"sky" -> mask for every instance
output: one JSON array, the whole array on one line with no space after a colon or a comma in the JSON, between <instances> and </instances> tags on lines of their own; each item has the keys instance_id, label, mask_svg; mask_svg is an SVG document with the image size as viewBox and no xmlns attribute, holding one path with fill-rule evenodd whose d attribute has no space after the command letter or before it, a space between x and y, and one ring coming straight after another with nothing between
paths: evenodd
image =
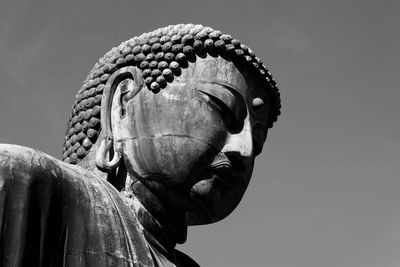
<instances>
[{"instance_id":1,"label":"sky","mask_svg":"<svg viewBox=\"0 0 400 267\"><path fill-rule=\"evenodd\" d=\"M57 1L1 0L0 5L0 143L12 143L36 148L60 159L66 122L76 94L86 76L96 61L111 48L132 37L170 24L185 23L200 23L232 35L253 49L271 71L281 91L282 103L282 115L269 133L263 152L257 159L252 179L247 192L237 209L223 221L211 225L190 227L187 243L178 247L203 266L344 267L400 267L400 141L400 104L400 68L399 1L381 0L328 1L324 0L297 1L235 0L170 1L86 0Z\"/></svg>"}]
</instances>

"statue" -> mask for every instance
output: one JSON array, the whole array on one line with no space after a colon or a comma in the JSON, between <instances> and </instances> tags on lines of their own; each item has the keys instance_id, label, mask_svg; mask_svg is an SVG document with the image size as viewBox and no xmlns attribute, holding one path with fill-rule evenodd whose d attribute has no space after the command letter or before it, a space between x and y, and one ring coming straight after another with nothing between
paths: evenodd
<instances>
[{"instance_id":1,"label":"statue","mask_svg":"<svg viewBox=\"0 0 400 267\"><path fill-rule=\"evenodd\" d=\"M279 115L280 105L279 92L271 75L261 61L249 48L230 36L201 25L183 24L166 27L131 39L114 48L96 63L78 93L68 122L63 149L63 161L26 147L4 144L0 146L0 261L3 266L198 266L192 259L175 249L176 243L185 243L187 226L217 222L229 215L242 198L250 179L255 157L261 152L268 130Z\"/></svg>"}]
</instances>

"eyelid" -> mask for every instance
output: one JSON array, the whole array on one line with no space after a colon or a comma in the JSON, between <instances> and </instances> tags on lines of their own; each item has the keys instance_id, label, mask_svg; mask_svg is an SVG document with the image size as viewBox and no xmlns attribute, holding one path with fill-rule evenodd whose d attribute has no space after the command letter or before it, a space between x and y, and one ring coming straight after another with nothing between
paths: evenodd
<instances>
[{"instance_id":1,"label":"eyelid","mask_svg":"<svg viewBox=\"0 0 400 267\"><path fill-rule=\"evenodd\" d=\"M220 101L229 111L236 121L243 121L247 114L246 105L244 100L242 96L235 90L223 84L217 83L212 83L202 83L196 86L199 91L203 93Z\"/></svg>"}]
</instances>

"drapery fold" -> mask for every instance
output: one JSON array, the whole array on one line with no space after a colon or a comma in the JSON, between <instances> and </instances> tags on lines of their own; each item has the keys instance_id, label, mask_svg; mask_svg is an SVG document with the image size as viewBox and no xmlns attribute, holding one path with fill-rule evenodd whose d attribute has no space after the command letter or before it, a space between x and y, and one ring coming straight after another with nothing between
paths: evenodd
<instances>
[{"instance_id":1,"label":"drapery fold","mask_svg":"<svg viewBox=\"0 0 400 267\"><path fill-rule=\"evenodd\" d=\"M7 267L32 266L63 266L104 267L109 266L150 267L154 266L152 256L135 213L126 203L117 190L107 182L79 167L63 163L43 153L23 147L9 145L0 149L0 252L1 266Z\"/></svg>"}]
</instances>

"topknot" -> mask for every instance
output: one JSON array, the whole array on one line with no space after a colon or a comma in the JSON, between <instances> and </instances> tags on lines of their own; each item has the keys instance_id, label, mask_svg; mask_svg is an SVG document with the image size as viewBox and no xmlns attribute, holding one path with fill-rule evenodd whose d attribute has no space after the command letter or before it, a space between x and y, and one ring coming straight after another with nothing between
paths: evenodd
<instances>
[{"instance_id":1,"label":"topknot","mask_svg":"<svg viewBox=\"0 0 400 267\"><path fill-rule=\"evenodd\" d=\"M147 88L155 93L164 88L173 81L175 77L181 75L181 69L187 67L190 62L196 62L196 56L204 57L208 54L215 57L219 55L224 56L235 62L242 64L256 74L260 79L266 90L270 91L272 97L270 113L268 119L268 125L270 129L280 114L281 107L279 90L272 76L260 59L256 57L253 51L238 40L211 28L192 24L179 24L165 27L130 39L113 48L108 52L95 64L78 92L68 121L63 148L63 160L69 163L75 164L85 157L99 136L100 128L100 109L103 90L111 74L120 68L127 66L135 66L141 69Z\"/></svg>"}]
</instances>

